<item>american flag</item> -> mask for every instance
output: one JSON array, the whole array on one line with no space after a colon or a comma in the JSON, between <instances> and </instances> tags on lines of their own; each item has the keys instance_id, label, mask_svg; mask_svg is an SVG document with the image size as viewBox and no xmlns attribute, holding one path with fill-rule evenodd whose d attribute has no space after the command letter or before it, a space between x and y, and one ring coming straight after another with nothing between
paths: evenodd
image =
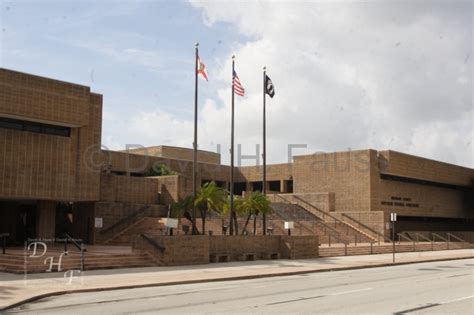
<instances>
[{"instance_id":1,"label":"american flag","mask_svg":"<svg viewBox=\"0 0 474 315\"><path fill-rule=\"evenodd\" d=\"M233 81L234 93L240 96L244 96L245 90L242 86L240 82L240 80L236 72L234 70L233 73Z\"/></svg>"}]
</instances>

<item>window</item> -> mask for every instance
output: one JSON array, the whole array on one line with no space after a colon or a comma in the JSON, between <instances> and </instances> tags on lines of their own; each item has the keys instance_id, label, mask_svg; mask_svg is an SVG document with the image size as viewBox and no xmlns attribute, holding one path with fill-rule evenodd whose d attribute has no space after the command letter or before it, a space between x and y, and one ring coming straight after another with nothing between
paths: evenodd
<instances>
[{"instance_id":1,"label":"window","mask_svg":"<svg viewBox=\"0 0 474 315\"><path fill-rule=\"evenodd\" d=\"M70 137L71 132L71 128L67 127L53 125L47 124L28 121L0 117L0 128L18 130L37 133L66 137Z\"/></svg>"}]
</instances>

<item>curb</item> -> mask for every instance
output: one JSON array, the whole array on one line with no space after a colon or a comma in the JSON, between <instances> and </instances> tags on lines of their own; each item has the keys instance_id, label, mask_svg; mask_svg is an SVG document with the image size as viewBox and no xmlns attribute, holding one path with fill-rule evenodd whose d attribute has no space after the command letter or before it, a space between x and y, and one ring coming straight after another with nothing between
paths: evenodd
<instances>
[{"instance_id":1,"label":"curb","mask_svg":"<svg viewBox=\"0 0 474 315\"><path fill-rule=\"evenodd\" d=\"M52 292L37 295L12 304L2 308L0 308L0 312L8 310L26 303L33 302L48 297L57 296L74 293L81 293L96 292L120 290L152 287L167 286L216 282L231 281L255 279L297 275L315 273L364 269L396 266L432 262L470 259L474 259L474 256L450 258L433 259L421 261L398 262L392 263L385 263L370 265L355 266L324 269L319 269L287 272L267 274L252 275L234 276L221 278L190 280L168 282L164 283L155 283L139 285L128 285L112 287L71 290Z\"/></svg>"}]
</instances>

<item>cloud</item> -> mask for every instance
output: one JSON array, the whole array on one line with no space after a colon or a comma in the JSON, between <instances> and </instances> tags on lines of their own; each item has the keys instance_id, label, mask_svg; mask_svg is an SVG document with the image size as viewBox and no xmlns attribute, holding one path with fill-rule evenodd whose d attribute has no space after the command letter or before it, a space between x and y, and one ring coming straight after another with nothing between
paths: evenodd
<instances>
[{"instance_id":1,"label":"cloud","mask_svg":"<svg viewBox=\"0 0 474 315\"><path fill-rule=\"evenodd\" d=\"M236 68L246 92L245 98L235 97L235 142L242 145L244 155L255 154L255 144L262 144L262 67L266 66L275 86L276 95L273 99L267 98L267 159L273 163L287 161L289 144L307 144L307 149L298 149L297 154L308 154L318 151L335 151L366 148L391 149L457 164L473 167L472 44L472 4L467 2L446 3L440 2L354 2L331 3L327 2L242 2L237 6L230 2L191 1L191 5L202 12L203 22L210 28L221 28L223 23L229 23L248 40L233 43L234 51L224 59L220 59L211 79L220 82L216 98L201 100L199 119L199 142L201 148L215 151L217 144L222 144L222 161L229 162L230 124L230 75L232 53L236 55ZM126 121L123 129L128 131L121 139L143 139L143 145L170 144L191 147L193 122L163 110L134 115Z\"/></svg>"},{"instance_id":2,"label":"cloud","mask_svg":"<svg viewBox=\"0 0 474 315\"><path fill-rule=\"evenodd\" d=\"M192 1L192 5L202 11L204 21L211 27L219 27L220 22L233 23L241 33L255 39L242 43L236 43L235 50L237 70L248 95L236 105L236 142L245 143L251 151L253 143L261 143L261 68L266 65L276 88L276 97L268 101L269 160L285 162L287 143L306 143L311 150L330 151L361 148L392 149L473 167L472 79L472 4L467 2L445 3L374 2L370 3L293 3L272 2L242 3L238 6L224 2ZM221 90L217 102L223 106L203 112L206 128L211 135L227 127L222 124L221 117L229 117L230 99L229 90ZM227 81L231 63L230 55L218 75L219 80Z\"/></svg>"}]
</instances>

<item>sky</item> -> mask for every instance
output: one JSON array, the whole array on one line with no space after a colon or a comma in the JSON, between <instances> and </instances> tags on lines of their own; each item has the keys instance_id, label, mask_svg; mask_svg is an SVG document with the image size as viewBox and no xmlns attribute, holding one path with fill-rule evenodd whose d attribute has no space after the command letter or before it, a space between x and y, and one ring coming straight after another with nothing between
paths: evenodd
<instances>
[{"instance_id":1,"label":"sky","mask_svg":"<svg viewBox=\"0 0 474 315\"><path fill-rule=\"evenodd\" d=\"M271 164L288 162L288 145L305 145L292 151L295 155L371 148L378 150L389 149L474 168L473 131L473 1L281 1L109 1L0 1L0 67L90 86L92 91L104 95L102 143L105 147L116 150L135 145L170 145L192 147L194 102L194 43L199 40L200 56L209 74L209 82L199 80L199 148L221 152L224 164L229 160L231 101L231 56L235 55L236 69L247 95L235 98L235 143L240 144L242 155L256 155L256 145L262 144L262 70L265 65L275 87L276 97L267 99L267 159ZM242 164L256 164L255 160L244 160Z\"/></svg>"}]
</instances>

